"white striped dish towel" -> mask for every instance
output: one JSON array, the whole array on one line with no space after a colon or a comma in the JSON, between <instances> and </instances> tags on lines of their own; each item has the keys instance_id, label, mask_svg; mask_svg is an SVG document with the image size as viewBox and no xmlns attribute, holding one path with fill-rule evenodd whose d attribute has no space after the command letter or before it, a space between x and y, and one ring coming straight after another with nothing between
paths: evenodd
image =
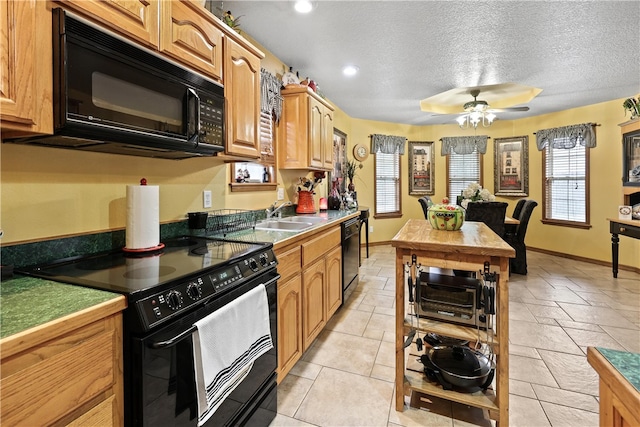
<instances>
[{"instance_id":1,"label":"white striped dish towel","mask_svg":"<svg viewBox=\"0 0 640 427\"><path fill-rule=\"evenodd\" d=\"M195 323L196 330L193 334L194 362L199 417L198 427L206 422L227 397L248 374L255 360L273 347L270 331L268 299L265 286L261 284L206 317Z\"/></svg>"}]
</instances>

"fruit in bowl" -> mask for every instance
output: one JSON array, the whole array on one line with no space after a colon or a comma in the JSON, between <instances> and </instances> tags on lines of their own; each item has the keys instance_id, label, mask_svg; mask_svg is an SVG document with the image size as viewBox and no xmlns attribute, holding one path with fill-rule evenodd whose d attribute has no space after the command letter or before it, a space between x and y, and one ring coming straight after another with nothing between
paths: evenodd
<instances>
[{"instance_id":1,"label":"fruit in bowl","mask_svg":"<svg viewBox=\"0 0 640 427\"><path fill-rule=\"evenodd\" d=\"M457 205L443 204L435 204L428 209L428 219L433 229L449 231L455 231L460 229L464 222L465 212L463 208Z\"/></svg>"}]
</instances>

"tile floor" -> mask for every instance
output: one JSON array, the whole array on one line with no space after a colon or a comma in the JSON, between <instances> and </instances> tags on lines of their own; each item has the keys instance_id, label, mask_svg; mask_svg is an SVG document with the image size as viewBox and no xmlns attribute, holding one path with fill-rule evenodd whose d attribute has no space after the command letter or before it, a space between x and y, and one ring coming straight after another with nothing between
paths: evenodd
<instances>
[{"instance_id":1,"label":"tile floor","mask_svg":"<svg viewBox=\"0 0 640 427\"><path fill-rule=\"evenodd\" d=\"M620 270L617 280L613 279L610 267L579 262L530 251L528 255L529 275L512 274L510 281L510 426L598 426L598 377L586 360L586 346L598 346L640 353L640 274ZM334 316L318 338L278 387L279 413L270 426L442 426L495 425L478 409L435 398L422 409L406 408L404 412L396 412L392 403L394 395L394 291L395 287L394 250L391 246L370 247L370 257L363 259L358 287Z\"/></svg>"}]
</instances>

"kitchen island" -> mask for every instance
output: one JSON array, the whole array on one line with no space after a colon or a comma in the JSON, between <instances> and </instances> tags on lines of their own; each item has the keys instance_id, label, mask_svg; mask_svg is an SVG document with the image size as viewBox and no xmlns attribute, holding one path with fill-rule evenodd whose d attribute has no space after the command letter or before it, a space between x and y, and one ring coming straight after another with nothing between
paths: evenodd
<instances>
[{"instance_id":1,"label":"kitchen island","mask_svg":"<svg viewBox=\"0 0 640 427\"><path fill-rule=\"evenodd\" d=\"M413 391L443 398L486 410L490 418L506 426L509 421L509 397L508 376L509 368L508 345L508 293L509 259L515 256L515 250L483 223L466 221L459 231L433 230L427 220L410 219L393 238L392 244L396 249L396 334L395 342L396 354L396 370L395 374L396 392L396 411L404 411L404 395L410 395ZM411 324L411 318L405 318L405 265L410 264L413 269L411 275L415 277L416 264L427 267L473 271L482 271L488 261L491 272L496 271L498 275L496 286L496 321L494 326L493 351L496 357L495 380L495 390L488 389L484 392L466 393L443 389L440 385L428 381L422 373L405 370L405 355L404 342ZM420 318L418 329L423 332L431 332L474 342L478 337L476 328ZM413 255L417 263L412 264Z\"/></svg>"}]
</instances>

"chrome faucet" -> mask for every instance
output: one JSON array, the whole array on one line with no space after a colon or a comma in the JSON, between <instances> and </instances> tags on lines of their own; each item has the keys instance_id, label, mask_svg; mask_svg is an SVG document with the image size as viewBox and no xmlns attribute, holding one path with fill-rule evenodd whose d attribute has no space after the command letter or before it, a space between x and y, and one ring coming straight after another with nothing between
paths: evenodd
<instances>
[{"instance_id":1,"label":"chrome faucet","mask_svg":"<svg viewBox=\"0 0 640 427\"><path fill-rule=\"evenodd\" d=\"M277 201L270 206L270 207L266 209L266 218L269 219L273 218L277 213L278 217L281 215L281 211L284 207L293 205L291 201L289 201L285 202L276 208Z\"/></svg>"}]
</instances>

